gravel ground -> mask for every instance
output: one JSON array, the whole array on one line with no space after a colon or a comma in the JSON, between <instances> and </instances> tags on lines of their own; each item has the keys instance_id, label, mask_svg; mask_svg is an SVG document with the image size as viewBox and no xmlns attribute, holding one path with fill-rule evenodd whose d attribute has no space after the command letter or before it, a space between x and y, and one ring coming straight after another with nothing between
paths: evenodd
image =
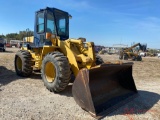
<instances>
[{"instance_id":1,"label":"gravel ground","mask_svg":"<svg viewBox=\"0 0 160 120\"><path fill-rule=\"evenodd\" d=\"M19 77L15 74L14 67L14 58L15 52L19 49L15 48L7 48L7 52L0 52L0 120L17 120L21 119L26 120L60 120L64 119L87 120L93 120L96 118L91 117L90 114L83 110L76 104L74 100L71 92L72 84L69 84L65 91L59 94L52 93L47 90L44 86L39 73L35 73L29 78L25 78ZM156 57L145 57L142 62L137 62L139 61L134 62L133 69L133 75L139 94L139 96L132 101L113 112L103 118L105 120L135 120L139 119L160 120L160 77L160 60ZM118 56L114 55L102 55L102 58L106 61L110 61L114 62L114 61L118 60Z\"/></svg>"}]
</instances>

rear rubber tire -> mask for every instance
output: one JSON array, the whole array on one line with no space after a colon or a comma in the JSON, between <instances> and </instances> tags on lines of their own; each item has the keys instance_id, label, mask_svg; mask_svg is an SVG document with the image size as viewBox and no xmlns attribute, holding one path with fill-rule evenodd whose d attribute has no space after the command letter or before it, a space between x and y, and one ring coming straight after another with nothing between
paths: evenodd
<instances>
[{"instance_id":1,"label":"rear rubber tire","mask_svg":"<svg viewBox=\"0 0 160 120\"><path fill-rule=\"evenodd\" d=\"M137 59L136 56L133 56L132 59L134 61Z\"/></svg>"},{"instance_id":2,"label":"rear rubber tire","mask_svg":"<svg viewBox=\"0 0 160 120\"><path fill-rule=\"evenodd\" d=\"M32 56L31 55L28 51L24 50L20 50L16 53L15 58L14 64L15 66L15 70L18 76L26 77L32 74L33 69L32 67L32 63L31 59L32 61ZM22 65L17 65L20 64Z\"/></svg>"},{"instance_id":3,"label":"rear rubber tire","mask_svg":"<svg viewBox=\"0 0 160 120\"><path fill-rule=\"evenodd\" d=\"M96 65L99 65L105 62L103 60L100 56L96 55L96 56Z\"/></svg>"},{"instance_id":4,"label":"rear rubber tire","mask_svg":"<svg viewBox=\"0 0 160 120\"><path fill-rule=\"evenodd\" d=\"M71 78L71 74L70 67L67 57L63 55L64 54L57 51L54 52L48 53L44 58L42 62L41 73L43 74L41 74L44 84L48 90L50 90L52 92L60 92L64 90L67 86L69 83ZM53 65L55 69L55 76L52 80L52 81L49 82L47 79L47 73L45 73L47 65L47 63L49 63L53 64Z\"/></svg>"},{"instance_id":5,"label":"rear rubber tire","mask_svg":"<svg viewBox=\"0 0 160 120\"><path fill-rule=\"evenodd\" d=\"M128 55L126 54L124 54L123 58L124 60L128 60Z\"/></svg>"}]
</instances>

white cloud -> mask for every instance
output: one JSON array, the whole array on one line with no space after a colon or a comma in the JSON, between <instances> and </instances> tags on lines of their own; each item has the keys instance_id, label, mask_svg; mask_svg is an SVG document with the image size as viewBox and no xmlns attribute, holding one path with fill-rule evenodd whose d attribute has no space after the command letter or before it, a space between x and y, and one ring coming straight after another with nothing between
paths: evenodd
<instances>
[{"instance_id":1,"label":"white cloud","mask_svg":"<svg viewBox=\"0 0 160 120\"><path fill-rule=\"evenodd\" d=\"M156 23L160 23L160 18L151 16L149 17L147 17L146 20L149 21Z\"/></svg>"},{"instance_id":2,"label":"white cloud","mask_svg":"<svg viewBox=\"0 0 160 120\"><path fill-rule=\"evenodd\" d=\"M82 1L78 0L80 1L76 0L53 0L55 1L62 5L66 7L68 7L72 9L76 9L74 10L78 9L82 9L81 10L88 8L87 9L91 7L87 1L84 1L80 0Z\"/></svg>"},{"instance_id":3,"label":"white cloud","mask_svg":"<svg viewBox=\"0 0 160 120\"><path fill-rule=\"evenodd\" d=\"M156 17L146 17L148 18L144 18L144 19L137 22L136 27L146 31L151 31L152 32L156 31L160 31L160 18Z\"/></svg>"}]
</instances>

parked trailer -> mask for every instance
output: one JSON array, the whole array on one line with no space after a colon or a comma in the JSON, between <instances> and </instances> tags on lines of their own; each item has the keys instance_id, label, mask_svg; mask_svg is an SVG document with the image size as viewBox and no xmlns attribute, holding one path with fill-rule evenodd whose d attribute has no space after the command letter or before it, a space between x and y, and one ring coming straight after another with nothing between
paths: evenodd
<instances>
[{"instance_id":1,"label":"parked trailer","mask_svg":"<svg viewBox=\"0 0 160 120\"><path fill-rule=\"evenodd\" d=\"M14 47L12 46L19 48L20 48L21 44L21 41L19 40L10 40L10 41L6 43L6 47Z\"/></svg>"}]
</instances>

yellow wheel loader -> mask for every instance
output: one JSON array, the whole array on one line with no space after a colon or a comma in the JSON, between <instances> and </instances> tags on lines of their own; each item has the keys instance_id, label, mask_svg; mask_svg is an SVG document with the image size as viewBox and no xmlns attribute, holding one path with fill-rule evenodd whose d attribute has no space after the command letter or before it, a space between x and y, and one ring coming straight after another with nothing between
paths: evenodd
<instances>
[{"instance_id":1,"label":"yellow wheel loader","mask_svg":"<svg viewBox=\"0 0 160 120\"><path fill-rule=\"evenodd\" d=\"M134 61L142 61L142 57L136 53L134 53L132 49L136 47L136 46L140 46L140 49L143 49L143 46L139 43L136 44L128 48L122 48L124 49L120 51L119 54L119 59L124 59L125 60L132 59Z\"/></svg>"},{"instance_id":2,"label":"yellow wheel loader","mask_svg":"<svg viewBox=\"0 0 160 120\"><path fill-rule=\"evenodd\" d=\"M122 106L125 102L133 98L134 95L136 95L137 91L132 75L132 67L133 63L122 63L118 64L110 63L106 64L100 57L95 55L94 44L93 42L86 42L86 39L82 38L76 39L69 39L69 19L71 16L67 12L54 8L50 8L48 7L44 9L41 9L35 13L35 17L34 36L30 37L27 37L23 40L25 41L21 49L16 53L15 58L15 69L16 73L20 76L27 77L31 75L34 70L41 70L41 74L44 84L48 90L55 92L59 92L64 91L71 79L71 76L74 75L75 79L73 83L72 90L73 96L77 104L82 108L90 113L94 116L100 116L104 113L110 112L114 109L118 108L118 106Z\"/></svg>"}]
</instances>

